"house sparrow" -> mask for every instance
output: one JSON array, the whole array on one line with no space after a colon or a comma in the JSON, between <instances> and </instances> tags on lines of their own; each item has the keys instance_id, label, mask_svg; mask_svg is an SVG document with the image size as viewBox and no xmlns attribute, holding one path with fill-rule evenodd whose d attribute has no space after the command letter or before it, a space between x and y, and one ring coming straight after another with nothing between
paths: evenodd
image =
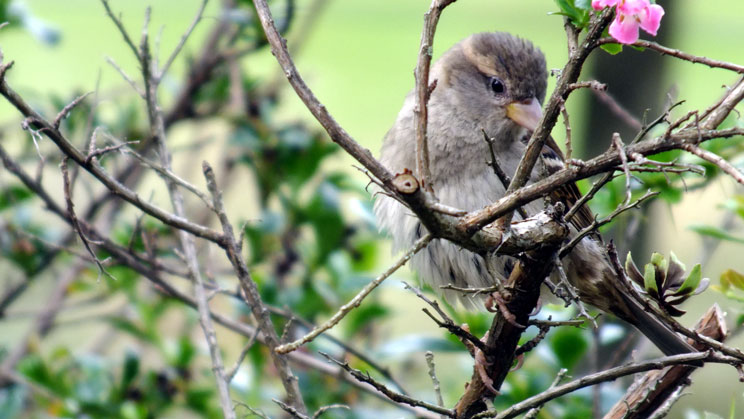
<instances>
[{"instance_id":1,"label":"house sparrow","mask_svg":"<svg viewBox=\"0 0 744 419\"><path fill-rule=\"evenodd\" d=\"M442 204L469 211L477 210L501 198L506 189L487 162L490 152L483 138L484 133L494 140L493 146L502 170L510 176L514 174L531 134L541 119L541 105L546 95L547 75L544 55L532 43L506 33L479 33L469 37L450 48L432 67L430 79L438 81L428 103L428 139L432 188ZM583 239L562 261L569 281L578 291L581 300L634 325L667 354L689 353L695 350L660 321L645 311L635 297L622 289L605 253L600 238L597 234ZM445 285L475 288L488 287L508 277L514 265L514 259L507 256L489 256L489 260L445 240L435 240L412 258L411 263L422 279L437 289ZM414 93L407 96L395 123L385 136L380 161L395 174L408 169L415 173ZM407 249L426 233L426 229L409 209L388 196L380 195L375 202L375 212L381 228L392 234L394 251ZM531 176L532 182L563 167L563 154L551 138L547 142ZM581 196L575 184L569 184L550 195L552 202L562 201L569 208ZM585 205L571 220L573 234L592 222L594 216ZM472 307L478 302L460 292L445 290L445 298ZM523 207L530 216L544 208L543 200L536 200Z\"/></svg>"}]
</instances>

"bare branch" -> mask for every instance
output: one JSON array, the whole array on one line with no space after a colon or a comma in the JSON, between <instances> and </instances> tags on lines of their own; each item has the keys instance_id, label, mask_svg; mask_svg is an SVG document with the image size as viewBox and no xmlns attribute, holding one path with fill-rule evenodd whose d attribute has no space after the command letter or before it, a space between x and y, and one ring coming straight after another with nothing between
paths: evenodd
<instances>
[{"instance_id":1,"label":"bare branch","mask_svg":"<svg viewBox=\"0 0 744 419\"><path fill-rule=\"evenodd\" d=\"M429 73L433 49L433 40L439 18L443 9L456 0L432 0L429 10L424 14L424 27L422 32L417 63L414 73L415 81L414 123L416 136L416 171L426 191L433 193L431 174L429 168L429 157L427 136L426 132L428 119L428 102L431 92L429 86Z\"/></svg>"},{"instance_id":2,"label":"bare branch","mask_svg":"<svg viewBox=\"0 0 744 419\"><path fill-rule=\"evenodd\" d=\"M307 412L299 387L297 378L293 374L285 355L281 354L276 351L280 341L275 329L268 310L262 300L257 285L253 280L250 272L246 264L235 240L234 231L225 211L222 199L222 193L218 188L212 168L204 160L202 167L209 191L212 196L214 207L223 230L225 241L224 249L239 280L246 299L264 337L264 341L269 349L273 363L279 374L286 393L289 404L303 414Z\"/></svg>"},{"instance_id":3,"label":"bare branch","mask_svg":"<svg viewBox=\"0 0 744 419\"><path fill-rule=\"evenodd\" d=\"M583 229L576 235L572 238L570 242L561 248L559 252L559 256L562 257L569 253L582 239L603 225L611 221L620 214L628 210L636 207L646 200L660 194L657 192L647 191L644 195L632 203L626 204L622 204L606 217L599 220L595 218L591 224Z\"/></svg>"},{"instance_id":4,"label":"bare branch","mask_svg":"<svg viewBox=\"0 0 744 419\"><path fill-rule=\"evenodd\" d=\"M738 103L739 104L744 98L744 76L723 98L716 107L712 109L708 115L699 126L702 130L713 129L719 126Z\"/></svg>"},{"instance_id":5,"label":"bare branch","mask_svg":"<svg viewBox=\"0 0 744 419\"><path fill-rule=\"evenodd\" d=\"M336 364L352 375L356 379L360 381L371 385L391 399L399 403L407 404L411 406L422 407L433 412L441 414L450 417L455 417L455 412L451 410L429 403L409 397L391 390L384 385L375 380L370 376L350 367L347 362L341 362L322 352L320 353L330 361Z\"/></svg>"},{"instance_id":6,"label":"bare branch","mask_svg":"<svg viewBox=\"0 0 744 419\"><path fill-rule=\"evenodd\" d=\"M617 117L632 129L641 130L643 125L640 121L623 106L610 94L605 90L593 89L593 93L598 99L601 102Z\"/></svg>"},{"instance_id":7,"label":"bare branch","mask_svg":"<svg viewBox=\"0 0 744 419\"><path fill-rule=\"evenodd\" d=\"M544 113L536 129L533 133L508 189L506 193L508 195L524 186L529 178L547 138L555 124L559 113L560 104L565 101L571 91L569 85L576 82L584 62L594 47L595 42L601 36L602 32L609 22L613 14L611 9L605 9L593 17L588 29L588 33L577 50L573 51L563 69L552 94L544 109ZM506 212L507 217L508 221L510 212ZM566 25L568 31L572 25Z\"/></svg>"},{"instance_id":8,"label":"bare branch","mask_svg":"<svg viewBox=\"0 0 744 419\"><path fill-rule=\"evenodd\" d=\"M225 378L228 383L232 382L239 369L241 364L256 341L257 336L258 337L259 330L257 327L252 336L250 336L248 342L245 344L238 357L233 368L225 372Z\"/></svg>"},{"instance_id":9,"label":"bare branch","mask_svg":"<svg viewBox=\"0 0 744 419\"><path fill-rule=\"evenodd\" d=\"M488 163L492 168L494 172L501 182L505 190L506 190L511 182L511 178L503 171L500 164L495 152L494 145L495 139L489 137L485 130L482 129L484 140L488 145L491 159ZM529 218L526 211L520 206L517 210L522 218L523 219ZM567 127L567 131L569 130Z\"/></svg>"},{"instance_id":10,"label":"bare branch","mask_svg":"<svg viewBox=\"0 0 744 419\"><path fill-rule=\"evenodd\" d=\"M663 411L663 405L671 403L675 400L674 395L690 383L689 378L695 367L682 365L668 367L662 370L650 371L642 376L637 377L625 394L609 411L603 419L638 419L651 416L651 413ZM715 303L701 318L695 326L696 332L722 342L727 336L727 330L723 312ZM707 346L703 344L689 341L697 350L704 350Z\"/></svg>"},{"instance_id":11,"label":"bare branch","mask_svg":"<svg viewBox=\"0 0 744 419\"><path fill-rule=\"evenodd\" d=\"M583 88L587 88L596 91L607 91L607 85L598 81L594 80L589 81L577 82L573 83L569 83L567 87L570 90L575 90Z\"/></svg>"},{"instance_id":12,"label":"bare branch","mask_svg":"<svg viewBox=\"0 0 744 419\"><path fill-rule=\"evenodd\" d=\"M434 353L428 350L425 354L425 358L427 363L428 371L430 378L431 378L438 405L443 407L444 403L441 392L440 382L436 374L436 366L434 362Z\"/></svg>"},{"instance_id":13,"label":"bare branch","mask_svg":"<svg viewBox=\"0 0 744 419\"><path fill-rule=\"evenodd\" d=\"M557 374L549 389L555 388L563 379L567 375L568 370L562 367ZM542 406L540 405L533 408L525 414L524 419L534 419L538 415L539 411Z\"/></svg>"},{"instance_id":14,"label":"bare branch","mask_svg":"<svg viewBox=\"0 0 744 419\"><path fill-rule=\"evenodd\" d=\"M62 120L66 118L72 110L84 100L88 96L93 92L88 92L80 96L75 99L67 105L59 112L54 121L53 125L55 129L59 129Z\"/></svg>"},{"instance_id":15,"label":"bare branch","mask_svg":"<svg viewBox=\"0 0 744 419\"><path fill-rule=\"evenodd\" d=\"M369 151L361 146L339 125L304 82L297 70L287 50L286 42L277 31L269 8L265 0L254 0L253 2L273 53L283 70L285 75L297 94L313 115L324 128L332 140L338 144L372 173L376 177L389 187L392 176L388 170L372 156Z\"/></svg>"},{"instance_id":16,"label":"bare branch","mask_svg":"<svg viewBox=\"0 0 744 419\"><path fill-rule=\"evenodd\" d=\"M514 417L537 406L543 405L549 401L582 388L641 372L663 368L670 365L681 365L703 360L707 362L730 363L732 358L705 352L697 352L686 354L664 357L648 361L630 364L613 368L585 376L581 378L545 391L519 402L500 412L490 411L474 416L474 418L484 418L493 417L499 419L506 419Z\"/></svg>"},{"instance_id":17,"label":"bare branch","mask_svg":"<svg viewBox=\"0 0 744 419\"><path fill-rule=\"evenodd\" d=\"M706 57L689 54L679 50L663 46L655 42L643 40L637 40L632 46L651 49L663 55L667 55L694 63L704 64L705 65L712 68L718 68L730 70L739 73L744 73L744 66L713 59ZM596 41L596 46L607 44L616 44L617 40L610 38L602 38Z\"/></svg>"},{"instance_id":18,"label":"bare branch","mask_svg":"<svg viewBox=\"0 0 744 419\"><path fill-rule=\"evenodd\" d=\"M136 93L144 99L145 97L145 93L127 73L110 57L106 56L105 59L121 76L130 86Z\"/></svg>"},{"instance_id":19,"label":"bare branch","mask_svg":"<svg viewBox=\"0 0 744 419\"><path fill-rule=\"evenodd\" d=\"M156 84L160 82L180 52L196 26L201 20L206 6L209 0L202 0L199 8L193 20L190 25L184 33L173 51L157 74L153 77Z\"/></svg>"},{"instance_id":20,"label":"bare branch","mask_svg":"<svg viewBox=\"0 0 744 419\"><path fill-rule=\"evenodd\" d=\"M716 154L692 144L684 144L681 148L713 164L721 169L725 173L729 175L737 182L744 185L744 173L743 173L723 158Z\"/></svg>"},{"instance_id":21,"label":"bare branch","mask_svg":"<svg viewBox=\"0 0 744 419\"><path fill-rule=\"evenodd\" d=\"M76 215L74 210L74 206L71 195L70 180L67 163L67 157L63 157L60 167L63 177L63 188L67 210L73 228L80 238L84 246L94 261L99 271L99 280L101 275L104 275L113 280L117 279L107 271L90 246L90 241L86 236L82 229L81 224Z\"/></svg>"},{"instance_id":22,"label":"bare branch","mask_svg":"<svg viewBox=\"0 0 744 419\"><path fill-rule=\"evenodd\" d=\"M276 347L276 352L280 354L285 354L295 350L314 339L319 335L333 327L337 324L349 313L357 307L359 307L364 299L368 295L386 279L406 263L414 255L419 251L427 246L433 238L431 234L427 234L416 242L400 259L379 276L368 284L354 297L350 301L339 308L339 309L329 320L318 326L302 337L290 343Z\"/></svg>"},{"instance_id":23,"label":"bare branch","mask_svg":"<svg viewBox=\"0 0 744 419\"><path fill-rule=\"evenodd\" d=\"M315 419L319 418L321 415L329 410L334 409L339 409L352 410L349 406L341 404L334 404L330 405L324 406L320 408L313 414L312 418Z\"/></svg>"},{"instance_id":24,"label":"bare branch","mask_svg":"<svg viewBox=\"0 0 744 419\"><path fill-rule=\"evenodd\" d=\"M132 51L137 59L140 60L139 52L137 48L128 34L121 21L120 17L115 16L110 7L107 0L101 0L107 14L116 26L119 31L123 37L125 42L129 47Z\"/></svg>"},{"instance_id":25,"label":"bare branch","mask_svg":"<svg viewBox=\"0 0 744 419\"><path fill-rule=\"evenodd\" d=\"M56 129L21 98L5 81L0 80L0 93L27 118L29 127L37 129L42 132L58 146L62 152L94 176L112 192L152 216L173 227L187 231L192 234L209 240L221 245L223 240L222 235L211 229L170 213L149 203L133 191L126 187L111 175L93 159L91 162L86 162L86 156L82 153L61 133Z\"/></svg>"}]
</instances>

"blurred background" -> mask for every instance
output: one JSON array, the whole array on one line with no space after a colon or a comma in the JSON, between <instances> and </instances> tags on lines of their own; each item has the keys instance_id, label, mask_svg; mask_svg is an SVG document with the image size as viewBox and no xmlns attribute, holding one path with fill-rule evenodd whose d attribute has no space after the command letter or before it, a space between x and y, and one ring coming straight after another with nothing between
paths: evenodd
<instances>
[{"instance_id":1,"label":"blurred background","mask_svg":"<svg viewBox=\"0 0 744 419\"><path fill-rule=\"evenodd\" d=\"M202 187L200 159L237 163L226 197L231 218L248 221L254 272L268 301L298 312L312 321L321 321L393 261L386 240L375 234L365 176L353 167L353 160L334 148L287 84L268 48L258 48L238 61L250 107L293 140L312 145L317 160L288 157L283 161L309 171L309 175L287 174L303 181L281 187L282 179L263 178L272 169L261 166L246 149L263 151L261 131L231 106L205 118L175 122L169 129L175 172ZM414 80L413 74L427 0L327 1L296 0L288 36L300 73L335 118L356 140L376 154ZM16 61L7 82L48 116L77 95L98 89L100 119L116 137L134 139L147 128L143 104L105 58L110 56L128 75L138 76L137 63L97 0L29 0L0 3L0 8L10 10L13 24L0 30L0 45L6 61ZM668 256L672 251L689 267L699 262L714 285L729 268L744 273L744 194L729 178L709 174L709 179L665 180L663 176L643 178L648 183L635 185L640 195L651 185L662 192L661 197L615 222L603 233L615 239L623 253L632 249L637 264L647 263L653 250ZM608 148L612 132L619 132L628 144L642 122L656 118L670 103L685 100L672 115L710 106L737 78L733 73L626 47L618 56L597 51L585 66L581 80L595 79L608 84L608 92L625 110L625 118L586 88L573 94L568 102L576 158L588 158ZM423 353L434 350L447 407L453 405L472 372L472 361L465 351L421 312L422 302L403 288L401 280L419 284L406 268L387 281L354 319L349 319L332 333L341 339L360 338L366 351L386 366L412 394L429 399L433 398ZM93 350L116 324L107 317L122 310L141 320L143 299L121 295L91 268L80 275L78 303L94 296L100 299L77 305L60 317L63 326L34 349L52 370L59 359L98 352L104 371L136 352L150 369L177 355L182 335L190 336L201 363L208 359L193 318L185 323L177 309L163 315L157 323L172 339L158 342L158 350L144 349L139 337L115 340L101 351ZM508 31L535 42L546 55L549 68L561 69L566 59L565 32L554 1L506 2L460 0L445 10L435 37L434 58L467 35L482 31ZM714 0L706 2L658 2L667 8L658 37L641 36L693 54L744 64L744 3L733 0ZM551 332L549 339L528 358L524 371L511 374L501 406L547 387L561 365L577 376L608 359L629 333L613 323L597 336L588 330L569 329ZM692 376L693 383L669 417L704 417L706 411L726 418L733 407L742 412L744 400L736 371L728 366L710 365ZM160 57L167 57L194 16L199 2L195 0L111 1L133 38L138 39L146 6L152 6L151 32L159 35ZM13 230L25 225L50 240L61 238L70 229L46 215L39 201L30 200L21 205L2 206L4 260L0 260L0 286L7 290L30 276L11 253ZM0 343L6 352L19 343L61 271L61 267L42 273L32 287L0 314ZM190 70L221 13L221 3L213 1L161 89L165 109L174 105ZM288 268L287 288L271 283L281 277L270 254L287 248L287 234L273 234L293 221L298 221L297 237L339 234L338 248L308 250L297 244L297 260L313 259L315 269ZM33 173L38 158L27 133L21 131L19 114L4 100L0 102L0 141ZM280 393L279 386L263 387L259 365L266 355L257 352L233 385L245 402L256 407ZM712 288L685 304L684 324L691 325L715 301L724 308L732 325L738 323L743 303ZM592 394L587 390L543 410L544 417L590 417ZM600 214L609 213L622 198L623 179L600 192L591 207ZM152 174L142 182L140 192L165 208L170 208L165 189ZM42 139L41 152L49 157L43 181L53 190L62 185L49 141ZM401 411L371 399L352 415L398 417ZM53 404L37 397L14 417L36 417L40 409L55 417ZM609 407L625 388L627 381L602 385L601 407ZM489 317L448 308L477 332L487 327ZM241 340L220 330L220 343L231 361L240 352ZM312 213L315 197L331 195L338 215ZM238 2L232 20L256 28L248 2ZM83 183L76 191L81 207L101 189ZM134 211L125 209L120 220L110 220L114 230L137 219ZM231 99L226 87L215 85L201 95ZM307 213L291 212L284 203L292 198L306 204ZM542 313L569 319L571 311L549 306ZM743 168L739 145L728 153L736 167ZM327 393L346 394L350 389L325 382ZM278 18L288 15L285 1L273 1ZM229 285L230 277L215 264L216 281ZM0 397L7 407L23 396L4 392ZM0 188L15 184L11 174L0 172ZM560 121L552 134L562 146L565 133ZM211 385L208 368L200 369L202 388ZM307 397L320 404L333 398L313 393ZM316 377L300 373L308 392ZM319 340L315 349L331 350L335 344ZM163 410L162 417L176 417L185 410ZM637 358L656 351L642 343ZM736 335L727 343L739 347L743 341ZM216 304L240 312L228 300ZM185 411L198 417L202 412L192 406ZM263 95L267 102L249 100ZM716 142L717 151L729 145ZM70 265L74 257L57 263Z\"/></svg>"}]
</instances>

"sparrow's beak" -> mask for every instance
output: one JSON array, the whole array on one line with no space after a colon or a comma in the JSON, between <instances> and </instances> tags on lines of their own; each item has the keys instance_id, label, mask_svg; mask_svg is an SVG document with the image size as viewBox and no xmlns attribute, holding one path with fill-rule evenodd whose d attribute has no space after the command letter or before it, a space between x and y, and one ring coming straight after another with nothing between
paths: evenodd
<instances>
[{"instance_id":1,"label":"sparrow's beak","mask_svg":"<svg viewBox=\"0 0 744 419\"><path fill-rule=\"evenodd\" d=\"M528 99L513 102L506 107L506 116L519 125L533 132L537 127L542 117L542 111L540 103L536 98L533 97Z\"/></svg>"}]
</instances>

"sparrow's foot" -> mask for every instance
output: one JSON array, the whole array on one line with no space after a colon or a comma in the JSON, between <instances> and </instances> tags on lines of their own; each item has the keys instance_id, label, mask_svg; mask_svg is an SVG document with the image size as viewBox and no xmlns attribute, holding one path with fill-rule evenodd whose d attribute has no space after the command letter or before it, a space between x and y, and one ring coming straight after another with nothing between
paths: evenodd
<instances>
[{"instance_id":1,"label":"sparrow's foot","mask_svg":"<svg viewBox=\"0 0 744 419\"><path fill-rule=\"evenodd\" d=\"M522 328L526 328L526 326L519 324L516 320L516 318L513 313L510 312L502 295L498 291L490 294L487 298L485 302L485 308L490 312L499 312L503 315L507 322L511 324L516 327ZM495 302L496 308L493 307Z\"/></svg>"},{"instance_id":2,"label":"sparrow's foot","mask_svg":"<svg viewBox=\"0 0 744 419\"><path fill-rule=\"evenodd\" d=\"M487 367L491 365L486 358L482 350L475 348L474 355L474 366L475 370L483 383L488 390L495 396L499 395L501 393L493 387L493 380L488 376ZM481 340L486 343L488 339L488 331Z\"/></svg>"},{"instance_id":3,"label":"sparrow's foot","mask_svg":"<svg viewBox=\"0 0 744 419\"><path fill-rule=\"evenodd\" d=\"M538 297L537 303L534 309L533 310L529 315L531 317L537 315L540 311L542 307L542 298L540 297Z\"/></svg>"}]
</instances>

